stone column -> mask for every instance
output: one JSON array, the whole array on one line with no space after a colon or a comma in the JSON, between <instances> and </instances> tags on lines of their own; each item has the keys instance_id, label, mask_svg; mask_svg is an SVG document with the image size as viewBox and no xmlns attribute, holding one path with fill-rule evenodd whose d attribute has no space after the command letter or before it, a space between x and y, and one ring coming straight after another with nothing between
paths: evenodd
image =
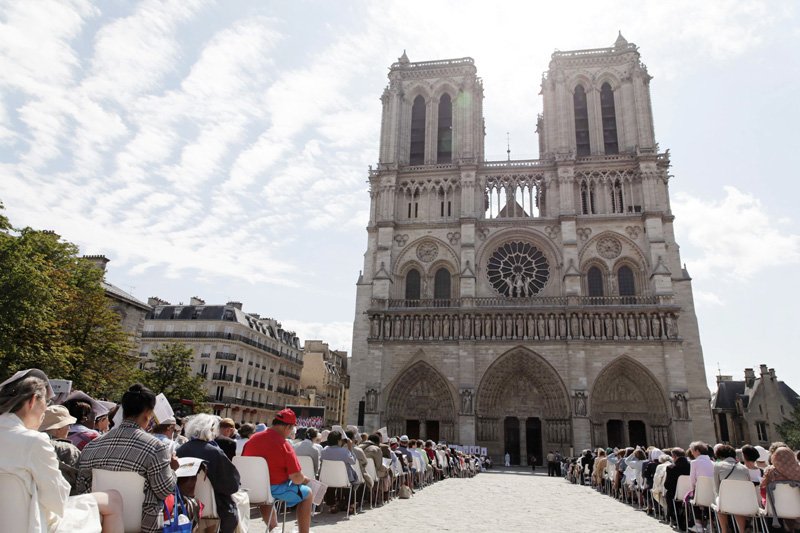
<instances>
[{"instance_id":1,"label":"stone column","mask_svg":"<svg viewBox=\"0 0 800 533\"><path fill-rule=\"evenodd\" d=\"M572 426L573 440L572 445L576 454L582 450L591 448L592 444L591 427L589 417L572 417Z\"/></svg>"},{"instance_id":2,"label":"stone column","mask_svg":"<svg viewBox=\"0 0 800 533\"><path fill-rule=\"evenodd\" d=\"M518 418L519 422L519 434L520 436L519 441L520 463L522 465L528 465L528 456L526 434L526 418Z\"/></svg>"}]
</instances>

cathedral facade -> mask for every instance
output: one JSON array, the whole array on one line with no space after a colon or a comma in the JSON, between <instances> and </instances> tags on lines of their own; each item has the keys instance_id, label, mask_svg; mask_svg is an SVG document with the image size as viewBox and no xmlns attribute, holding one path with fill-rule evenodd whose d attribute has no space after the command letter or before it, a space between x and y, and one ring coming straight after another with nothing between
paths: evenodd
<instances>
[{"instance_id":1,"label":"cathedral facade","mask_svg":"<svg viewBox=\"0 0 800 533\"><path fill-rule=\"evenodd\" d=\"M566 454L593 446L686 445L693 439L713 439L713 425L690 279L680 260L669 202L669 153L661 153L655 141L647 70L636 47L620 36L612 47L554 53L542 80L543 112L537 123L540 160L484 160L483 87L472 58L411 62L405 54L391 66L384 92L379 162L369 173L371 207L364 267L358 281L353 338L349 416L371 431L386 425L391 433L486 447L496 459L508 451L518 465L557 449Z\"/></svg>"}]
</instances>

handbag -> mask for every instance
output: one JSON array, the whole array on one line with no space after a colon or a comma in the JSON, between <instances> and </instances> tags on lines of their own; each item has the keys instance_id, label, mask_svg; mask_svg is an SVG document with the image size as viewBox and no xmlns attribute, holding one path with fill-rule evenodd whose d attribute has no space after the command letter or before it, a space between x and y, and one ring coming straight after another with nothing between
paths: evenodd
<instances>
[{"instance_id":1,"label":"handbag","mask_svg":"<svg viewBox=\"0 0 800 533\"><path fill-rule=\"evenodd\" d=\"M182 496L176 483L174 495L174 501L172 514L164 503L164 512L167 518L164 522L163 533L192 533L193 525L185 508Z\"/></svg>"},{"instance_id":2,"label":"handbag","mask_svg":"<svg viewBox=\"0 0 800 533\"><path fill-rule=\"evenodd\" d=\"M399 498L402 499L407 499L411 498L412 493L410 488L406 485L401 485L399 492Z\"/></svg>"}]
</instances>

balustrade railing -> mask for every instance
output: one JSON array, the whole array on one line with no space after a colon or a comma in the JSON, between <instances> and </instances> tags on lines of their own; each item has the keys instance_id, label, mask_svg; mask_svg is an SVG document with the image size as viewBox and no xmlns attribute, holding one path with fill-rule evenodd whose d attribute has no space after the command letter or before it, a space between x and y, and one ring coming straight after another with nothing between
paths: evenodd
<instances>
[{"instance_id":1,"label":"balustrade railing","mask_svg":"<svg viewBox=\"0 0 800 533\"><path fill-rule=\"evenodd\" d=\"M234 376L229 374L219 373L213 373L212 378L214 380L218 380L231 382L234 380Z\"/></svg>"},{"instance_id":2,"label":"balustrade railing","mask_svg":"<svg viewBox=\"0 0 800 533\"><path fill-rule=\"evenodd\" d=\"M525 308L585 306L638 306L671 305L672 301L671 297L647 296L612 296L596 297L574 296L558 296L510 297L497 296L493 297L435 299L371 299L371 309L405 309L466 308Z\"/></svg>"}]
</instances>

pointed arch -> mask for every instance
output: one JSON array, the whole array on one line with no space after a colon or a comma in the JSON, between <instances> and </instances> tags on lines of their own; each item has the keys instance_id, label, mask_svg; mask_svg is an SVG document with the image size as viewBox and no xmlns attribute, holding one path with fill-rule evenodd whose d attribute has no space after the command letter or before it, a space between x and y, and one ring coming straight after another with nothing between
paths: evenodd
<instances>
[{"instance_id":1,"label":"pointed arch","mask_svg":"<svg viewBox=\"0 0 800 533\"><path fill-rule=\"evenodd\" d=\"M415 421L424 427L424 422L438 422L439 434L440 439L453 440L456 418L455 402L452 390L443 375L427 361L417 360L399 373L387 388L385 411L388 430L393 435L406 433L408 421Z\"/></svg>"},{"instance_id":2,"label":"pointed arch","mask_svg":"<svg viewBox=\"0 0 800 533\"><path fill-rule=\"evenodd\" d=\"M410 143L409 162L410 165L420 165L424 164L425 152L426 110L426 99L420 94L415 97L412 104L411 111Z\"/></svg>"},{"instance_id":3,"label":"pointed arch","mask_svg":"<svg viewBox=\"0 0 800 533\"><path fill-rule=\"evenodd\" d=\"M622 355L609 363L598 375L593 384L589 398L590 417L594 430L594 445L619 446L654 444L658 446L667 446L668 433L666 429L670 421L666 395L658 380L649 369L628 355Z\"/></svg>"},{"instance_id":4,"label":"pointed arch","mask_svg":"<svg viewBox=\"0 0 800 533\"><path fill-rule=\"evenodd\" d=\"M437 109L438 109L437 132L437 163L441 164L452 162L453 142L453 108L452 99L446 91L439 99Z\"/></svg>"},{"instance_id":5,"label":"pointed arch","mask_svg":"<svg viewBox=\"0 0 800 533\"><path fill-rule=\"evenodd\" d=\"M560 419L570 417L569 400L566 387L558 373L546 360L534 352L519 345L498 357L489 367L482 376L477 394L476 405L476 414L480 417L494 418L516 413L522 416L540 415L545 418Z\"/></svg>"},{"instance_id":6,"label":"pointed arch","mask_svg":"<svg viewBox=\"0 0 800 533\"><path fill-rule=\"evenodd\" d=\"M618 144L615 98L615 90L609 82L603 82L600 88L600 104L603 133L604 151L605 155L611 155L619 153Z\"/></svg>"},{"instance_id":7,"label":"pointed arch","mask_svg":"<svg viewBox=\"0 0 800 533\"><path fill-rule=\"evenodd\" d=\"M588 101L587 92L583 85L577 84L574 89L573 94L573 104L576 150L576 155L579 157L590 155L589 113L588 112Z\"/></svg>"}]
</instances>

